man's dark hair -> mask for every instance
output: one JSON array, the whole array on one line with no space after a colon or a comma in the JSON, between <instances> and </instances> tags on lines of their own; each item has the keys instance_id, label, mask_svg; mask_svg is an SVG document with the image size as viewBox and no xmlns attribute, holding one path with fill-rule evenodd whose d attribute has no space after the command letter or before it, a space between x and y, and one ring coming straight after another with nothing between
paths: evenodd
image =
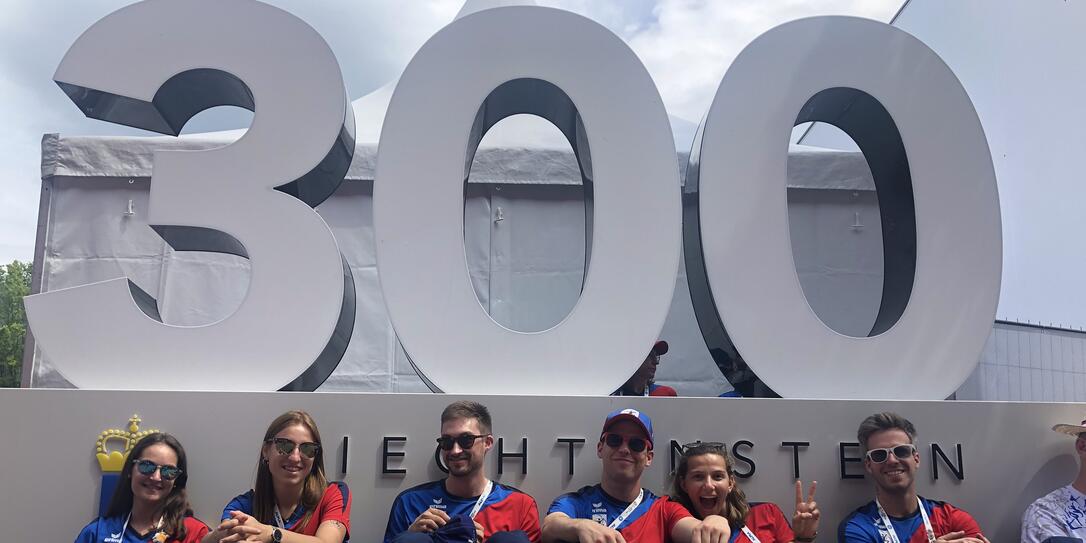
<instances>
[{"instance_id":1,"label":"man's dark hair","mask_svg":"<svg viewBox=\"0 0 1086 543\"><path fill-rule=\"evenodd\" d=\"M444 409L441 415L441 423L456 419L475 419L478 421L482 431L488 434L492 432L492 423L489 411L483 404L471 401L458 401L450 404Z\"/></svg>"},{"instance_id":2,"label":"man's dark hair","mask_svg":"<svg viewBox=\"0 0 1086 543\"><path fill-rule=\"evenodd\" d=\"M881 431L893 429L901 430L907 434L911 443L915 442L917 433L913 424L908 420L898 414L890 412L885 412L872 415L864 419L860 425L857 434L858 440L865 450L867 449L867 441L874 434Z\"/></svg>"}]
</instances>

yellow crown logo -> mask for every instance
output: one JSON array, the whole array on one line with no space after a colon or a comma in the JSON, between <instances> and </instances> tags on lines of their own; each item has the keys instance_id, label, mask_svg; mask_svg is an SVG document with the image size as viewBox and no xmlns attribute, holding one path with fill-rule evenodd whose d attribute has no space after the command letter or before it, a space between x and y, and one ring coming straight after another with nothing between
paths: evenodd
<instances>
[{"instance_id":1,"label":"yellow crown logo","mask_svg":"<svg viewBox=\"0 0 1086 543\"><path fill-rule=\"evenodd\" d=\"M107 429L100 434L96 443L96 456L102 472L117 473L123 471L128 454L139 440L147 435L159 431L156 429L152 429L140 431L139 424L143 421L135 414L129 420L128 431L121 429Z\"/></svg>"}]
</instances>

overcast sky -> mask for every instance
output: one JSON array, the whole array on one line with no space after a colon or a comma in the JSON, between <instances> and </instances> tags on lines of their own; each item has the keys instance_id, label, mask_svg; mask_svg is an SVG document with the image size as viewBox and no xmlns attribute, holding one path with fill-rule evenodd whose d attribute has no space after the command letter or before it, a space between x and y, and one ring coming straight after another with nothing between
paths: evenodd
<instances>
[{"instance_id":1,"label":"overcast sky","mask_svg":"<svg viewBox=\"0 0 1086 543\"><path fill-rule=\"evenodd\" d=\"M130 2L123 0L0 0L0 97L0 113L4 128L0 133L0 261L32 260L40 187L40 142L42 134L55 132L65 135L149 134L136 130L84 118L52 81L52 75L64 53L82 31L102 17ZM757 35L780 23L806 16L826 14L851 14L889 22L903 0L712 0L708 1L638 0L545 0L538 3L568 9L599 22L623 38L648 67L671 114L696 122L704 113L722 75L736 54ZM327 40L339 60L351 99L363 96L396 77L425 40L454 17L463 4L460 0L269 0L308 22ZM249 115L219 111L195 117L186 127L185 133L242 127Z\"/></svg>"}]
</instances>

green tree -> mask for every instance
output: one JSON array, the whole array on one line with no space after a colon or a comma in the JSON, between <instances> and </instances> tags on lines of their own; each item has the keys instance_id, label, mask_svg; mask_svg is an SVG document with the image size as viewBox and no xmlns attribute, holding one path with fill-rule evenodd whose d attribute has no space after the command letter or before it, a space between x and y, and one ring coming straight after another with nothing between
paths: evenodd
<instances>
[{"instance_id":1,"label":"green tree","mask_svg":"<svg viewBox=\"0 0 1086 543\"><path fill-rule=\"evenodd\" d=\"M9 264L0 266L0 387L20 387L21 366L26 330L26 318L22 298L30 293L31 264L16 260Z\"/></svg>"}]
</instances>

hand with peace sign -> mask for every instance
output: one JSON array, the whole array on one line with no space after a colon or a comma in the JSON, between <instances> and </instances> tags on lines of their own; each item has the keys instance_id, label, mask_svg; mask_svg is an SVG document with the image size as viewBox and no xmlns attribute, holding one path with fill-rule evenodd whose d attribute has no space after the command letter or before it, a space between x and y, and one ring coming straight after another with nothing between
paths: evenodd
<instances>
[{"instance_id":1,"label":"hand with peace sign","mask_svg":"<svg viewBox=\"0 0 1086 543\"><path fill-rule=\"evenodd\" d=\"M792 525L796 541L813 541L818 531L820 512L814 499L817 485L817 481L812 481L805 500L803 496L803 485L801 480L795 480L795 510L792 520Z\"/></svg>"}]
</instances>

